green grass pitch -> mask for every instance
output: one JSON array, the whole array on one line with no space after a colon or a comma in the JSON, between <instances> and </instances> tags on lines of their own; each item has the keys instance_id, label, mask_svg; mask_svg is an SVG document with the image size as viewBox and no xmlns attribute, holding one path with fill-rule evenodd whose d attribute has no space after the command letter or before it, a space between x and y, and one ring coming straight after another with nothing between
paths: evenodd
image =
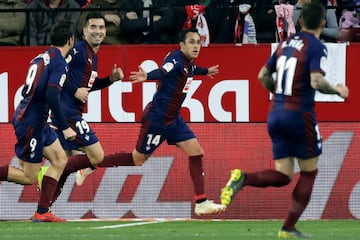
<instances>
[{"instance_id":1,"label":"green grass pitch","mask_svg":"<svg viewBox=\"0 0 360 240\"><path fill-rule=\"evenodd\" d=\"M252 240L260 240L277 239L277 231L283 222L277 220L259 221L217 220L156 220L112 221L71 221L63 223L34 223L26 221L4 221L0 222L0 239L3 240L105 240L111 239L138 240L202 240L237 240L241 239ZM353 240L360 239L360 220L326 220L312 221L302 221L297 224L298 229L304 232L313 234L312 239L321 240Z\"/></svg>"}]
</instances>

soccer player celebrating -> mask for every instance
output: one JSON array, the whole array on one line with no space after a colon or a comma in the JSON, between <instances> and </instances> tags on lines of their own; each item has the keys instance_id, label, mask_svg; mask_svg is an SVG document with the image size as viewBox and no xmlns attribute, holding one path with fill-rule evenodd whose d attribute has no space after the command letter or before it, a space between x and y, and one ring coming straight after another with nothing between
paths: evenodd
<instances>
[{"instance_id":1,"label":"soccer player celebrating","mask_svg":"<svg viewBox=\"0 0 360 240\"><path fill-rule=\"evenodd\" d=\"M225 206L217 204L212 201L207 199L204 189L204 180L202 162L202 157L204 152L194 134L189 128L180 115L180 108L185 98L194 75L206 75L212 77L218 73L218 65L207 68L203 68L199 67L194 64L194 59L198 57L201 48L200 41L200 36L196 29L189 29L184 31L180 35L180 49L169 54L166 58L162 68L154 70L148 74L141 68L135 72L131 72L130 80L134 82L141 82L147 79L159 79L160 83L152 102L150 102L144 111L143 120L135 150L131 153L117 153L106 156L97 163L92 162L89 154L74 156L70 158L64 170L58 189L57 193L60 194L61 188L69 174L83 168L83 171L91 172L90 166L104 167L121 166L139 166L143 164L160 145L165 139L170 144L175 144L188 155L190 175L192 179L195 190L195 198L196 202L195 211L196 215L215 214L225 211ZM77 178L81 177L83 181L86 176L85 174L77 174Z\"/></svg>"},{"instance_id":2,"label":"soccer player celebrating","mask_svg":"<svg viewBox=\"0 0 360 240\"><path fill-rule=\"evenodd\" d=\"M159 84L153 99L146 107L143 113L142 123L139 136L135 148L132 153L132 159L136 165L142 165L161 144L165 140L170 144L176 145L188 156L189 164L189 169L195 191L195 201L196 199L195 212L198 215L211 214L216 214L225 210L225 205L217 204L212 201L207 199L204 190L204 176L203 172L202 159L204 152L195 136L183 119L180 114L180 109L188 91L194 75L206 75L212 77L218 73L218 65L207 68L203 68L195 65L194 60L198 57L201 47L201 43L200 36L196 29L188 29L180 32L180 50L175 50L167 55L161 68L152 71L147 73L141 68L137 71L131 72L130 78L134 83L148 80L159 80Z\"/></svg>"},{"instance_id":3,"label":"soccer player celebrating","mask_svg":"<svg viewBox=\"0 0 360 240\"><path fill-rule=\"evenodd\" d=\"M102 162L104 158L104 151L102 146L96 135L82 115L87 101L88 92L98 90L110 86L111 84L124 78L123 70L114 65L110 76L103 78L99 78L97 74L97 66L98 62L97 53L106 34L105 18L99 13L89 13L86 18L85 25L83 28L83 39L75 44L67 59L69 66L68 80L64 86L64 90L61 94L61 100L67 122L71 126L76 130L77 134L75 141L68 141L59 128L61 121L56 115L51 116L52 126L56 131L63 147L69 156L73 156L69 160L60 179L57 189L52 199L53 204L57 198L61 193L62 188L70 174L78 171L77 184L81 185L85 179L85 177L91 173L94 166ZM43 173L46 167L42 167L38 177L39 189L45 184L42 183ZM130 164L122 163L122 165L133 165L132 162Z\"/></svg>"},{"instance_id":4,"label":"soccer player celebrating","mask_svg":"<svg viewBox=\"0 0 360 240\"><path fill-rule=\"evenodd\" d=\"M60 177L67 162L67 156L60 143L54 130L48 125L47 121L50 109L59 121L58 128L62 133L65 139L70 140L74 140L76 136L76 132L69 126L66 120L59 100L59 96L63 86L67 79L68 65L65 60L65 57L73 46L74 42L74 35L69 21L61 21L54 25L51 31L51 40L52 46L47 50L33 59L30 64L24 87L22 93L23 98L17 107L13 117L13 124L17 140L15 147L15 151L22 167L21 169L6 165L0 167L0 181L6 181L13 182L25 185L31 185L35 180L41 166L43 156L49 160L50 164L41 183L47 186L42 188L38 204L38 208L33 217L33 221L38 222L63 222L63 219L59 218L49 211L50 204Z\"/></svg>"},{"instance_id":5,"label":"soccer player celebrating","mask_svg":"<svg viewBox=\"0 0 360 240\"><path fill-rule=\"evenodd\" d=\"M292 193L292 202L286 219L278 234L279 238L306 238L312 236L300 232L294 227L309 202L315 179L318 171L317 166L319 157L322 152L321 137L314 109L314 102L315 90L328 94L336 94L343 98L348 98L349 91L347 87L340 84L333 86L324 78L324 66L327 56L327 49L319 40L320 33L325 23L325 9L319 2L311 2L303 7L301 20L302 30L280 43L277 49L260 71L258 77L265 88L273 94L272 104L267 121L269 134L272 141L273 157L275 161L275 170L270 169L259 172L246 173L239 169L234 169L229 180L221 193L221 203L228 206L239 191L245 186L250 186L262 188L270 186L281 187L290 183L294 173L294 162L296 158L300 169L300 177ZM276 72L276 80L272 78L272 72Z\"/></svg>"}]
</instances>

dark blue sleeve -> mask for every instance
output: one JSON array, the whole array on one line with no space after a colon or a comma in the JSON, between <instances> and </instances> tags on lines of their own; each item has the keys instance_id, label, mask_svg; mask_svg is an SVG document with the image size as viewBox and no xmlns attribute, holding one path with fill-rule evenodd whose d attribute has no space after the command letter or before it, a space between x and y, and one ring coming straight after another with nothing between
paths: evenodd
<instances>
[{"instance_id":1,"label":"dark blue sleeve","mask_svg":"<svg viewBox=\"0 0 360 240\"><path fill-rule=\"evenodd\" d=\"M110 77L105 77L107 78L96 78L92 87L90 91L100 90L101 89L105 88L109 86L113 83L110 79Z\"/></svg>"},{"instance_id":2,"label":"dark blue sleeve","mask_svg":"<svg viewBox=\"0 0 360 240\"><path fill-rule=\"evenodd\" d=\"M63 90L68 92L71 93L72 96L74 96L77 90L77 87L72 84L71 81L70 81L67 79L64 84L63 86Z\"/></svg>"},{"instance_id":3,"label":"dark blue sleeve","mask_svg":"<svg viewBox=\"0 0 360 240\"><path fill-rule=\"evenodd\" d=\"M207 75L208 73L208 69L206 68L201 67L197 66L195 66L194 73L194 75Z\"/></svg>"},{"instance_id":4,"label":"dark blue sleeve","mask_svg":"<svg viewBox=\"0 0 360 240\"><path fill-rule=\"evenodd\" d=\"M152 71L147 74L147 79L150 80L159 80L161 79L166 75L164 70L160 69L156 69Z\"/></svg>"},{"instance_id":5,"label":"dark blue sleeve","mask_svg":"<svg viewBox=\"0 0 360 240\"><path fill-rule=\"evenodd\" d=\"M315 46L315 44L319 44L315 47L311 48L311 54L308 54L310 63L310 72L319 72L324 75L325 75L324 64L326 63L327 59L327 49L325 45L321 43L314 43L313 46Z\"/></svg>"},{"instance_id":6,"label":"dark blue sleeve","mask_svg":"<svg viewBox=\"0 0 360 240\"><path fill-rule=\"evenodd\" d=\"M55 117L58 120L59 124L57 127L61 130L67 129L69 126L63 114L61 105L60 100L60 95L61 89L58 88L54 86L48 86L45 95L45 97L50 108Z\"/></svg>"},{"instance_id":7,"label":"dark blue sleeve","mask_svg":"<svg viewBox=\"0 0 360 240\"><path fill-rule=\"evenodd\" d=\"M276 72L276 66L277 58L278 54L277 54L280 44L279 45L277 48L268 59L265 65L266 65L268 69L269 69L271 73Z\"/></svg>"}]
</instances>

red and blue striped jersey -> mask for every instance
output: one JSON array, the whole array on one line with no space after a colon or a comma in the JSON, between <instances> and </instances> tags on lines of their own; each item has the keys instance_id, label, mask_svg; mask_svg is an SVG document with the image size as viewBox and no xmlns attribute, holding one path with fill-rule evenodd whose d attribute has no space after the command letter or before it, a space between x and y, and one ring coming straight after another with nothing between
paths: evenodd
<instances>
[{"instance_id":1,"label":"red and blue striped jersey","mask_svg":"<svg viewBox=\"0 0 360 240\"><path fill-rule=\"evenodd\" d=\"M86 41L82 40L75 44L67 59L69 66L68 80L69 80L73 87L78 88L84 87L91 88L98 76L97 70L98 64L98 59L96 54L88 44ZM80 115L84 112L85 104L75 98L73 93L69 91L64 90L61 95L61 98L65 112L65 115L68 117L74 115Z\"/></svg>"},{"instance_id":2,"label":"red and blue striped jersey","mask_svg":"<svg viewBox=\"0 0 360 240\"><path fill-rule=\"evenodd\" d=\"M271 72L276 72L276 75L274 87L273 104L272 109L276 110L283 109L305 111L314 111L314 104L315 90L311 87L310 80L310 74L313 72L319 72L325 75L324 66L326 64L327 54L327 47L319 41L314 35L308 32L302 31L293 35L278 45L277 49L272 55L267 62L267 66Z\"/></svg>"},{"instance_id":3,"label":"red and blue striped jersey","mask_svg":"<svg viewBox=\"0 0 360 240\"><path fill-rule=\"evenodd\" d=\"M60 91L67 77L68 65L58 48L52 47L40 54L31 60L24 87L22 93L23 98L19 104L14 114L14 121L20 122L31 125L46 124L49 114L49 105L45 95L49 87L54 87ZM59 96L51 96L50 97L56 98Z\"/></svg>"},{"instance_id":4,"label":"red and blue striped jersey","mask_svg":"<svg viewBox=\"0 0 360 240\"><path fill-rule=\"evenodd\" d=\"M188 92L194 75L206 75L208 72L207 68L204 68L196 66L193 60L189 60L180 50L175 50L167 55L164 60L162 67L159 69L154 70L148 74L148 79L158 79L159 83L155 94L151 103L147 108L149 111L147 117L156 122L167 125L172 122L179 113L182 103L183 103Z\"/></svg>"}]
</instances>

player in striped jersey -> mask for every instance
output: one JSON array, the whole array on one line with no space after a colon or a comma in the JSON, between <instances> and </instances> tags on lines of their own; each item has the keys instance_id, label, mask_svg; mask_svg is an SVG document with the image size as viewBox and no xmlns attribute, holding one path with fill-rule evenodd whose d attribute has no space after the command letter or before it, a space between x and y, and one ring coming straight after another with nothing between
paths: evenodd
<instances>
[{"instance_id":1,"label":"player in striped jersey","mask_svg":"<svg viewBox=\"0 0 360 240\"><path fill-rule=\"evenodd\" d=\"M267 90L273 93L272 105L268 117L268 132L272 141L273 157L275 161L275 168L253 173L246 173L237 168L232 171L230 179L222 190L221 200L224 205L229 205L238 191L244 186L250 186L263 188L268 186L281 187L290 184L294 174L294 161L297 160L300 170L300 177L292 193L292 202L286 219L278 234L279 238L307 238L312 236L302 233L294 227L309 202L317 172L317 165L322 149L322 140L316 117L314 96L316 90L326 94L336 94L343 98L347 98L349 93L348 88L341 84L333 86L325 79L324 66L326 62L327 54L326 46L319 41L319 37L325 22L325 9L319 2L312 2L304 6L302 13L302 30L280 43L277 49L260 71L258 78ZM276 79L271 78L276 71Z\"/></svg>"},{"instance_id":2,"label":"player in striped jersey","mask_svg":"<svg viewBox=\"0 0 360 240\"><path fill-rule=\"evenodd\" d=\"M121 80L124 76L122 69L114 65L109 76L102 78L98 77L97 69L98 65L97 53L103 40L106 35L106 29L104 16L99 13L89 13L86 18L85 25L83 28L83 40L76 42L67 59L69 66L68 81L64 84L64 89L60 96L67 123L74 128L77 133L76 139L72 141L67 140L60 128L62 120L55 115L51 115L52 126L56 131L62 145L69 157L68 162L64 170L52 200L52 204L56 201L57 197L61 194L62 188L70 174L77 171L81 178L77 182L78 186L82 184L86 176L92 172L95 166L102 162L104 157L104 150L98 138L95 133L82 115L84 111L89 92L99 90L108 87L113 83ZM43 167L38 176L38 188L43 186L42 182L43 174L47 167ZM119 163L122 165L133 165L133 161L129 163ZM111 160L116 157L108 156Z\"/></svg>"},{"instance_id":3,"label":"player in striped jersey","mask_svg":"<svg viewBox=\"0 0 360 240\"><path fill-rule=\"evenodd\" d=\"M85 169L90 172L90 167L134 166L138 166L143 164L163 141L167 140L169 144L175 144L189 156L189 167L195 190L196 200L195 213L199 215L220 213L226 208L222 205L207 199L204 190L204 180L202 164L203 151L196 137L179 114L180 108L185 98L194 75L205 75L212 77L218 73L218 65L207 68L203 68L199 67L194 64L194 59L197 58L200 51L200 36L195 28L182 32L180 43L181 49L173 52L166 58L162 68L152 71L148 75L141 69L137 72L132 72L130 79L136 82L144 81L147 79L160 79L160 84L152 102L146 108L144 118L136 148L132 153L121 152L106 156L100 159L95 163L90 159L89 155L81 155L70 157L62 178L62 184L64 184L67 177L71 173L81 169ZM59 196L62 187L58 187L57 192Z\"/></svg>"},{"instance_id":4,"label":"player in striped jersey","mask_svg":"<svg viewBox=\"0 0 360 240\"><path fill-rule=\"evenodd\" d=\"M152 71L147 73L141 68L137 71L131 72L130 78L134 83L148 80L159 80L159 84L156 92L152 100L146 107L143 113L142 123L139 136L135 148L132 153L132 159L136 165L142 165L161 144L163 141L167 140L168 144L175 145L183 151L188 157L189 165L189 169L195 191L195 213L198 215L222 213L225 209L225 206L215 203L211 200L207 199L204 188L204 178L202 160L204 152L194 133L190 129L183 119L180 114L180 110L192 82L194 75L206 75L212 78L218 73L218 65L207 68L200 67L195 64L195 60L199 55L201 47L200 40L200 36L196 29L190 29L180 32L180 49L172 52L167 55L161 68Z\"/></svg>"},{"instance_id":5,"label":"player in striped jersey","mask_svg":"<svg viewBox=\"0 0 360 240\"><path fill-rule=\"evenodd\" d=\"M63 219L57 217L49 211L51 200L54 193L60 177L67 162L67 157L53 129L49 127L47 120L49 116L49 109L59 120L59 128L66 139L71 140L75 139L76 133L68 124L63 113L60 103L59 96L63 86L67 78L68 66L65 60L65 57L73 46L74 42L74 35L71 27L71 23L67 21L62 21L52 27L51 34L51 39L52 45L49 49L35 57L30 64L22 94L23 98L17 107L13 117L13 124L17 140L15 147L16 154L19 159L22 168L20 169L7 165L0 167L0 181L8 181L26 185L30 185L35 181L42 163L43 156L49 160L50 164L43 179L43 184L48 185L41 190L37 210L33 217L33 221L40 222L63 222Z\"/></svg>"},{"instance_id":6,"label":"player in striped jersey","mask_svg":"<svg viewBox=\"0 0 360 240\"><path fill-rule=\"evenodd\" d=\"M64 107L65 115L69 123L77 132L77 137L75 141L69 141L65 140L61 132L57 131L62 145L69 155L77 155L80 151L85 154L88 159L88 166L92 167L102 162L104 157L104 150L97 136L91 127L83 117L85 106L87 99L88 93L105 88L117 81L120 81L124 76L122 69L114 65L109 76L105 77L99 77L97 72L98 68L98 60L97 53L106 35L106 28L104 16L99 13L89 13L86 18L85 25L83 28L83 40L76 43L68 58L70 70L69 71L69 81L61 95L61 99ZM72 167L72 162L80 161L76 158L83 158L86 156L78 156L69 160L69 164L72 170L68 172L66 168L64 173L69 174L73 171L77 171L76 167ZM53 126L57 127L59 121L56 117L52 117ZM81 171L77 174L92 173L92 168L85 168L85 172ZM85 178L81 178L81 180L77 180L77 184L81 185ZM62 182L66 180L67 176L63 176Z\"/></svg>"}]
</instances>

